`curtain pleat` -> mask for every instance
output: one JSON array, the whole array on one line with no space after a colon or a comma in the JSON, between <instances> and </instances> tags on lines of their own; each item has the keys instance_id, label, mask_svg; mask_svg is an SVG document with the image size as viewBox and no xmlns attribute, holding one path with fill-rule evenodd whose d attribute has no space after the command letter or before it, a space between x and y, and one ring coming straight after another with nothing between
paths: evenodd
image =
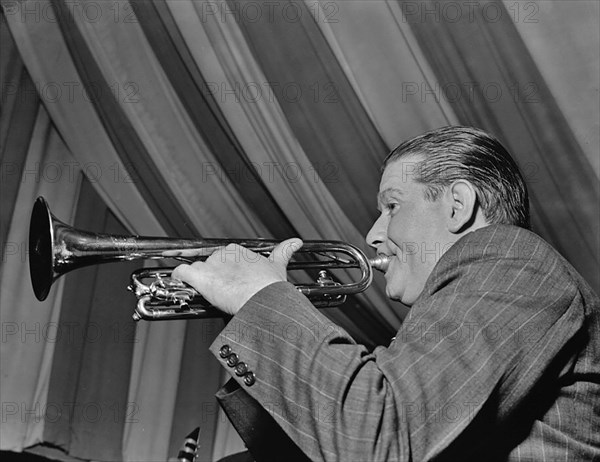
<instances>
[{"instance_id":1,"label":"curtain pleat","mask_svg":"<svg viewBox=\"0 0 600 462\"><path fill-rule=\"evenodd\" d=\"M183 350L185 323L169 322L144 322L137 325L132 362L128 400L131 409L136 411L135 418L127 418L124 422L123 447L123 460L128 461L151 460L162 460L168 457L170 431L173 423L177 389L181 365L180 360Z\"/></svg>"},{"instance_id":2,"label":"curtain pleat","mask_svg":"<svg viewBox=\"0 0 600 462\"><path fill-rule=\"evenodd\" d=\"M136 1L132 3L150 44L196 128L206 142L208 147L215 155L215 164L206 167L201 174L208 175L217 171L222 173L237 189L246 202L246 206L251 208L269 231L270 236L281 239L298 235L292 225L269 193L230 129L211 95L202 91L207 85L192 59L187 49L164 1Z\"/></svg>"},{"instance_id":3,"label":"curtain pleat","mask_svg":"<svg viewBox=\"0 0 600 462\"><path fill-rule=\"evenodd\" d=\"M92 99L86 92L68 51L50 2L42 0L23 2L23 11L17 8L14 13L6 16L7 22L20 54L44 105L54 125L69 148L74 158L71 164L63 166L65 171L78 168L87 176L105 202L130 232L151 235L165 235L161 227L138 190L134 175L130 170L132 166L125 166L119 157L92 103ZM125 83L118 80L110 83L123 91Z\"/></svg>"},{"instance_id":4,"label":"curtain pleat","mask_svg":"<svg viewBox=\"0 0 600 462\"><path fill-rule=\"evenodd\" d=\"M217 421L224 418L214 396L218 383L223 383L222 368L206 347L211 344L218 334L225 327L222 319L205 319L187 323L177 393L172 427L170 437L169 455L173 457L177 455L181 447L184 437L197 427L201 428L198 456L198 461L213 460L213 447L217 432Z\"/></svg>"},{"instance_id":5,"label":"curtain pleat","mask_svg":"<svg viewBox=\"0 0 600 462\"><path fill-rule=\"evenodd\" d=\"M17 195L22 174L35 120L38 113L40 102L33 83L23 64L12 37L8 31L4 14L0 14L1 25L0 30L3 51L0 57L1 80L2 122L0 126L0 140L1 188L2 200L0 206L0 242L3 249L7 240L7 234L16 203Z\"/></svg>"},{"instance_id":6,"label":"curtain pleat","mask_svg":"<svg viewBox=\"0 0 600 462\"><path fill-rule=\"evenodd\" d=\"M119 98L120 109L127 115L132 127L148 155L146 162L152 161L173 195L181 205L187 216L177 224L181 228L188 227L196 231L194 236L222 236L235 234L243 236L265 235L265 228L228 179L209 174L210 168L217 165L216 154L211 151L189 117L181 100L177 95L147 40L139 23L115 23L109 15L105 14L102 19L93 23L82 21L78 23L84 39L96 61L100 64L106 80L122 82L124 76L136 84L138 100L131 102ZM143 172L134 171L130 181L136 185L146 180ZM225 215L223 210L236 210L235 214ZM121 46L125 41L131 45L125 49Z\"/></svg>"},{"instance_id":7,"label":"curtain pleat","mask_svg":"<svg viewBox=\"0 0 600 462\"><path fill-rule=\"evenodd\" d=\"M83 85L93 104L111 141L123 163L127 165L135 166L137 187L165 231L172 236L190 237L197 233L190 225L182 228L181 224L188 222L180 206L173 196L157 167L151 160L142 142L133 128L131 122L119 105L120 98L115 98L108 82L104 77L97 61L92 54L75 21L83 22L82 17L74 17L83 10L75 8L70 9L65 1L58 0L52 3L65 41Z\"/></svg>"},{"instance_id":8,"label":"curtain pleat","mask_svg":"<svg viewBox=\"0 0 600 462\"><path fill-rule=\"evenodd\" d=\"M393 0L371 2L361 1L339 2L333 3L323 0L318 3L310 0L304 1L314 14L316 5L320 6L315 21L340 65L344 70L354 90L390 150L403 141L431 129L458 123L451 106L442 98L424 98L422 91L425 84L433 88L439 85L409 26L404 19L398 2Z\"/></svg>"},{"instance_id":9,"label":"curtain pleat","mask_svg":"<svg viewBox=\"0 0 600 462\"><path fill-rule=\"evenodd\" d=\"M73 175L62 174L60 168L72 162L72 157L53 127L45 110L40 107L32 133L19 183L16 206L11 217L2 264L3 269L0 280L0 306L3 329L2 347L0 351L2 378L2 400L5 410L1 424L2 432L2 449L13 449L19 451L23 448L43 441L44 427L56 404L48 401L48 391L54 352L58 336L62 335L59 324L63 280L56 283L46 300L41 303L36 300L31 287L27 262L28 250L27 239L31 206L37 196L42 195L56 204L55 213L71 218L76 205L80 181L80 172L73 170Z\"/></svg>"},{"instance_id":10,"label":"curtain pleat","mask_svg":"<svg viewBox=\"0 0 600 462\"><path fill-rule=\"evenodd\" d=\"M132 271L140 266L134 262L89 267L75 272L65 280L59 325L63 334L57 339L47 402L56 404L50 410L43 439L65 449L68 454L84 459L122 460L121 440L126 422L136 423L139 410L137 403L128 401L129 375L135 338L135 323L131 317L131 305L134 299L127 291L115 289L123 286ZM125 234L126 230L114 218L88 181L83 181L73 225L80 229L89 229L110 233Z\"/></svg>"},{"instance_id":11,"label":"curtain pleat","mask_svg":"<svg viewBox=\"0 0 600 462\"><path fill-rule=\"evenodd\" d=\"M378 173L381 162L387 153L388 149L365 111L305 4L301 2L285 1L276 3L274 15L297 13L298 21L272 21L266 7L256 20L240 20L240 27L251 51L262 70L270 87L295 135L312 164L323 178L339 205L364 237L375 217L374 199L378 189ZM232 10L242 11L249 1L232 1L227 3ZM350 189L348 185L361 185Z\"/></svg>"},{"instance_id":12,"label":"curtain pleat","mask_svg":"<svg viewBox=\"0 0 600 462\"><path fill-rule=\"evenodd\" d=\"M554 98L598 178L600 178L600 154L598 148L600 144L600 60L598 50L599 36L600 2L593 0L579 0L577 4L565 0L521 3L504 0L504 4L533 60L541 73ZM531 87L525 90L531 92L535 88Z\"/></svg>"},{"instance_id":13,"label":"curtain pleat","mask_svg":"<svg viewBox=\"0 0 600 462\"><path fill-rule=\"evenodd\" d=\"M463 4L463 13L458 21L423 21L416 15L407 15L407 19L438 78L444 92L462 124L479 126L497 135L519 161L529 187L532 206L533 228L553 244L588 280L596 290L600 290L599 271L600 243L597 238L600 230L597 202L600 192L598 180L515 27L511 16L500 1L479 2L470 13ZM421 8L435 11L437 1L418 2ZM476 35L481 38L477 41L469 39ZM495 20L490 20L492 8ZM453 94L457 88L463 93Z\"/></svg>"}]
</instances>

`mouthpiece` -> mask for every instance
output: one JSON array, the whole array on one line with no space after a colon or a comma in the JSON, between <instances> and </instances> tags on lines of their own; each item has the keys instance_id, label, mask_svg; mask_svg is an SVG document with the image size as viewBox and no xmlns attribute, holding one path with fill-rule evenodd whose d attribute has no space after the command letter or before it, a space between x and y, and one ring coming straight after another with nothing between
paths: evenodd
<instances>
[{"instance_id":1,"label":"mouthpiece","mask_svg":"<svg viewBox=\"0 0 600 462\"><path fill-rule=\"evenodd\" d=\"M382 272L386 272L388 268L390 261L390 256L380 255L372 259L369 259L369 263L371 267L377 270Z\"/></svg>"}]
</instances>

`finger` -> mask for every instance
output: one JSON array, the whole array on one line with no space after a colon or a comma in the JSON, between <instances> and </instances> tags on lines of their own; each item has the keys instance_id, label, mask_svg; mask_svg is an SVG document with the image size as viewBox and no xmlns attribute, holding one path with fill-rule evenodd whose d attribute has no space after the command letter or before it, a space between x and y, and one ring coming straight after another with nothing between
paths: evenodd
<instances>
[{"instance_id":1,"label":"finger","mask_svg":"<svg viewBox=\"0 0 600 462\"><path fill-rule=\"evenodd\" d=\"M185 264L181 264L175 268L172 272L171 277L187 283L191 285L198 279L198 275L197 270L191 265Z\"/></svg>"},{"instance_id":2,"label":"finger","mask_svg":"<svg viewBox=\"0 0 600 462\"><path fill-rule=\"evenodd\" d=\"M294 253L298 251L303 245L303 241L298 238L291 238L280 243L274 248L269 257L270 260L276 264L280 265L285 268L288 264L292 257Z\"/></svg>"}]
</instances>

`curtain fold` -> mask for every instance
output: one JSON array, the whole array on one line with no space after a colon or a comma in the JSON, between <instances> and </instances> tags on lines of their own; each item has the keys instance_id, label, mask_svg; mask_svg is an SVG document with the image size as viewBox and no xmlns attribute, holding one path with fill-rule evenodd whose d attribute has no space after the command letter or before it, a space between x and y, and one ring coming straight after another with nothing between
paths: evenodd
<instances>
[{"instance_id":1,"label":"curtain fold","mask_svg":"<svg viewBox=\"0 0 600 462\"><path fill-rule=\"evenodd\" d=\"M221 413L214 396L217 386L225 381L221 365L216 361L206 347L211 344L218 334L224 327L223 319L205 319L187 323L177 393L168 454L172 457L177 455L181 447L184 437L193 429L199 426L201 430L199 444L200 448L198 456L199 460L215 460L226 455L231 452L222 453L219 457L214 457L214 447L217 440L226 439L227 430L217 428L219 419L228 424Z\"/></svg>"},{"instance_id":2,"label":"curtain fold","mask_svg":"<svg viewBox=\"0 0 600 462\"><path fill-rule=\"evenodd\" d=\"M306 6L303 2L283 1L275 5L273 15L297 14L298 20L279 21L271 20L267 10L263 10L256 21L240 21L240 28L249 49L266 78L261 82L270 82L270 88L303 150L320 175L344 212L363 236L368 232L367 224L375 220L373 197L377 194L379 165L389 150L363 108L343 71ZM242 1L231 1L226 4L233 10L242 10L250 2ZM348 188L353 183L361 188ZM219 23L227 25L226 21Z\"/></svg>"},{"instance_id":3,"label":"curtain fold","mask_svg":"<svg viewBox=\"0 0 600 462\"><path fill-rule=\"evenodd\" d=\"M4 410L2 422L3 448L17 450L44 441L43 435L48 413L53 413L55 403L48 402L48 388L56 341L62 333L59 322L63 281L58 282L43 304L36 300L29 280L27 234L31 206L37 196L43 195L57 204L55 212L67 217L72 217L76 204L81 175L75 170L72 175L61 175L59 168L72 161L71 155L54 129L45 110L40 107L32 132L24 163L23 173L18 182L18 205L14 207L6 240L3 244L3 257L0 284L0 315L3 327L2 347L0 352L2 375L2 399Z\"/></svg>"},{"instance_id":4,"label":"curtain fold","mask_svg":"<svg viewBox=\"0 0 600 462\"><path fill-rule=\"evenodd\" d=\"M130 163L135 169L132 179L136 187L152 181L161 182L165 195L160 197L161 207L181 207L180 215L173 219L169 235L187 237L209 236L215 232L222 236L225 227L230 227L245 235L252 235L258 232L264 232L264 227L231 183L206 174L208 166L217 164L216 158L221 153L212 151L187 111L183 100L191 95L178 96L169 78L168 72L157 59L155 51L147 40L139 22L125 24L115 23L107 14L100 20L90 24L81 19L77 22L91 54L101 67L104 75L97 77L106 81L123 81L122 75L133 81L138 89L137 100L131 102L122 98L118 100L119 110L125 114L131 129L129 135L139 141L140 157L155 173L147 172L144 164L136 161ZM240 211L227 219L223 218L223 207ZM132 45L125 50L120 45L126 41Z\"/></svg>"},{"instance_id":5,"label":"curtain fold","mask_svg":"<svg viewBox=\"0 0 600 462\"><path fill-rule=\"evenodd\" d=\"M101 121L103 127L123 164L135 167L138 180L135 184L150 209L168 235L176 235L182 232L189 236L194 234L194 229L181 229L180 224L186 222L184 213L168 187L157 165L153 163L131 122L119 105L121 98L115 98L110 87L110 81L105 78L99 66L101 60L94 56L85 39L96 28L82 18L84 9L69 8L66 1L59 0L52 3L61 32L85 91ZM127 96L121 100L137 105L136 96ZM132 84L134 91L137 84ZM124 90L129 87L125 83ZM106 14L101 16L107 18Z\"/></svg>"},{"instance_id":6,"label":"curtain fold","mask_svg":"<svg viewBox=\"0 0 600 462\"><path fill-rule=\"evenodd\" d=\"M323 0L317 3L310 0L305 0L305 4L313 11L316 5L320 6L316 22L337 60L343 68L357 95L390 150L405 140L431 129L458 123L452 108L444 98L423 98L423 94L415 98L425 84L433 88L439 85L429 64L418 45L411 29L403 17L399 3L393 0L372 2L356 1L335 3L336 8L332 9L333 3Z\"/></svg>"},{"instance_id":7,"label":"curtain fold","mask_svg":"<svg viewBox=\"0 0 600 462\"><path fill-rule=\"evenodd\" d=\"M121 440L126 422L137 422L140 409L137 403L128 401L129 376L135 339L135 324L130 315L132 296L123 290L113 290L114 287L120 287L138 265L134 262L94 266L77 271L65 279L59 325L63 333L56 342L47 402L53 403L46 418L44 441L50 441L75 457L91 460L101 455L105 460L122 460ZM88 181L83 180L73 224L80 229L93 229L103 232L124 234L125 230L114 218Z\"/></svg>"},{"instance_id":8,"label":"curtain fold","mask_svg":"<svg viewBox=\"0 0 600 462\"><path fill-rule=\"evenodd\" d=\"M34 0L10 5L16 9L6 16L10 32L41 100L57 130L71 151L74 158L73 163L65 166L65 170L79 168L94 185L104 202L108 204L119 220L131 231L144 232L150 235L165 235L163 230L138 190L132 174L121 161L92 103L93 98L87 94L69 53L51 3L43 0ZM118 81L111 83L123 90L124 82Z\"/></svg>"},{"instance_id":9,"label":"curtain fold","mask_svg":"<svg viewBox=\"0 0 600 462\"><path fill-rule=\"evenodd\" d=\"M597 149L600 144L600 64L598 56L600 3L593 0L580 0L576 7L569 1L561 0L549 2L513 2L505 0L504 5L535 64L541 73L559 108L598 178L600 178L600 154ZM530 87L530 93L534 88Z\"/></svg>"},{"instance_id":10,"label":"curtain fold","mask_svg":"<svg viewBox=\"0 0 600 462\"><path fill-rule=\"evenodd\" d=\"M6 25L5 15L0 14L0 38L3 44L3 51L0 55L0 71L2 112L2 122L0 126L0 160L2 167L2 181L1 185L2 199L0 206L0 241L3 247L7 240L7 235L16 202L19 185L25 166L26 153L31 139L35 120L38 114L40 101L33 83L25 67Z\"/></svg>"},{"instance_id":11,"label":"curtain fold","mask_svg":"<svg viewBox=\"0 0 600 462\"><path fill-rule=\"evenodd\" d=\"M261 203L261 207L253 208L253 211L268 230L270 237L282 238L297 235L295 230L267 189L240 145L211 95L202 91L207 85L192 58L164 1L134 1L132 3L149 42L192 122L214 156L214 161L204 161L197 173L201 182L209 184L208 178L215 178L221 182L226 178L235 188L248 205ZM247 237L239 234L234 237Z\"/></svg>"},{"instance_id":12,"label":"curtain fold","mask_svg":"<svg viewBox=\"0 0 600 462\"><path fill-rule=\"evenodd\" d=\"M464 4L458 21L422 21L422 11L436 11L440 4L434 1L407 2L405 10L414 13L405 15L441 84L440 96L448 99L462 124L479 126L493 133L500 138L521 166L530 192L533 228L556 247L590 282L595 290L599 290L600 221L598 212L599 182L535 63L517 31L509 13L502 2L489 0L479 3L470 10ZM470 40L474 36L480 37L477 41ZM413 9L416 4L420 9Z\"/></svg>"}]
</instances>

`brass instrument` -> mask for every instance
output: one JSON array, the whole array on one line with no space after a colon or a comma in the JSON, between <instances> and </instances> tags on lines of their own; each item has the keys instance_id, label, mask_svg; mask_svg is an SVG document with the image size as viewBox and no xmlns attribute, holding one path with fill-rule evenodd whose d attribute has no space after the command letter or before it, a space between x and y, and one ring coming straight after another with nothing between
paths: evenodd
<instances>
[{"instance_id":1,"label":"brass instrument","mask_svg":"<svg viewBox=\"0 0 600 462\"><path fill-rule=\"evenodd\" d=\"M29 236L29 252L30 274L34 292L39 301L45 300L54 281L62 275L77 268L104 263L142 259L176 259L188 262L205 259L218 249L232 243L237 244L262 255L268 255L280 241L261 239L182 239L116 235L83 231L74 228L62 222L52 215L44 198L40 197L35 201L31 217ZM307 241L296 254L304 257L293 258L288 265L288 270L319 270L319 276L315 284L299 284L295 287L310 299L315 306L322 307L342 305L348 295L364 291L372 282L372 268L385 270L388 263L386 256L369 260L362 251L352 245L337 241ZM221 312L206 302L197 291L187 284L170 277L173 268L143 268L132 273L129 289L136 295L138 302L133 316L135 320L183 319L206 318L222 316ZM360 272L360 279L356 282L342 284L333 280L327 270L357 268Z\"/></svg>"}]
</instances>

